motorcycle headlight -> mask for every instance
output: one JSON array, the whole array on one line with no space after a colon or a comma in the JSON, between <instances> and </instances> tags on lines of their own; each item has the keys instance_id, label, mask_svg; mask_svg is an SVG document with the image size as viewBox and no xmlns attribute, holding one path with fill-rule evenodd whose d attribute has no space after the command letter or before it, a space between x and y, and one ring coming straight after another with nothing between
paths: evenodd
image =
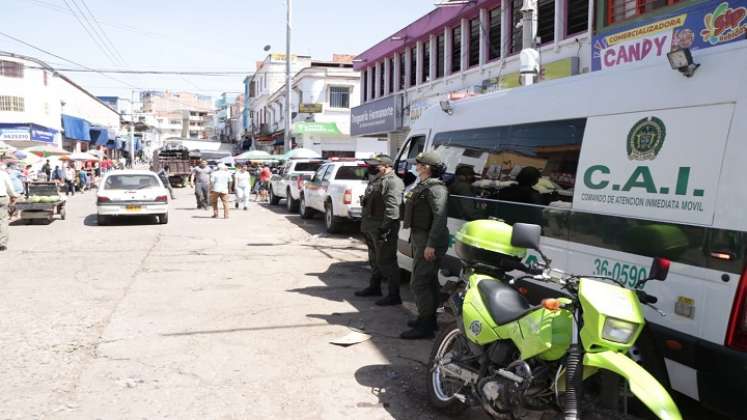
<instances>
[{"instance_id":1,"label":"motorcycle headlight","mask_svg":"<svg viewBox=\"0 0 747 420\"><path fill-rule=\"evenodd\" d=\"M638 325L630 322L608 317L605 321L602 333L602 337L607 340L623 344L628 343L637 330Z\"/></svg>"}]
</instances>

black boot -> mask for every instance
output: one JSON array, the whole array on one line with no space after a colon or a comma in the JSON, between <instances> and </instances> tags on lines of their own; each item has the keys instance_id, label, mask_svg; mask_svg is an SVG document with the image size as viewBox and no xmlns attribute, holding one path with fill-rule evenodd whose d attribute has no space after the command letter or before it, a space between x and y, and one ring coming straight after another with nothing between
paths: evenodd
<instances>
[{"instance_id":1,"label":"black boot","mask_svg":"<svg viewBox=\"0 0 747 420\"><path fill-rule=\"evenodd\" d=\"M371 286L370 286L366 288L355 292L355 296L363 297L378 296L382 296L382 293L380 287L379 288Z\"/></svg>"},{"instance_id":2,"label":"black boot","mask_svg":"<svg viewBox=\"0 0 747 420\"><path fill-rule=\"evenodd\" d=\"M379 306L390 306L403 304L401 299L400 296L394 295L389 295L385 297L376 301L375 304Z\"/></svg>"},{"instance_id":3,"label":"black boot","mask_svg":"<svg viewBox=\"0 0 747 420\"><path fill-rule=\"evenodd\" d=\"M416 339L429 339L434 338L435 334L436 326L435 318L431 320L421 320L416 326L411 329L404 332L400 335L400 338L409 340Z\"/></svg>"}]
</instances>

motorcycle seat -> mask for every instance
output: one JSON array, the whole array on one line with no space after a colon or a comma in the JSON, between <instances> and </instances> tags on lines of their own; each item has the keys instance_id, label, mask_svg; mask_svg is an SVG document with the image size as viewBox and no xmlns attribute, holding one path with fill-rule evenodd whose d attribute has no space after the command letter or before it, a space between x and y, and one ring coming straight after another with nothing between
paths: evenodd
<instances>
[{"instance_id":1,"label":"motorcycle seat","mask_svg":"<svg viewBox=\"0 0 747 420\"><path fill-rule=\"evenodd\" d=\"M499 325L503 325L520 318L534 308L526 299L513 288L498 281L486 280L478 282L478 289L484 304L495 322Z\"/></svg>"}]
</instances>

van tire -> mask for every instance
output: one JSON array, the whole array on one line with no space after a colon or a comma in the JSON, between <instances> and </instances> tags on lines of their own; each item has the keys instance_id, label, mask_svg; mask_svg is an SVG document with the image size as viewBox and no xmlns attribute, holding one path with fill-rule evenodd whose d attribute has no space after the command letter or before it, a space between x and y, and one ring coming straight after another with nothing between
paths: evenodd
<instances>
[{"instance_id":1,"label":"van tire","mask_svg":"<svg viewBox=\"0 0 747 420\"><path fill-rule=\"evenodd\" d=\"M314 214L314 210L306 206L305 199L303 195L302 195L299 201L299 213L302 219L310 219L312 218Z\"/></svg>"},{"instance_id":2,"label":"van tire","mask_svg":"<svg viewBox=\"0 0 747 420\"><path fill-rule=\"evenodd\" d=\"M325 205L324 221L325 225L326 231L331 234L338 233L341 229L342 225L342 221L339 217L335 216L332 203L328 201Z\"/></svg>"},{"instance_id":3,"label":"van tire","mask_svg":"<svg viewBox=\"0 0 747 420\"><path fill-rule=\"evenodd\" d=\"M278 205L281 199L281 197L276 196L272 187L270 187L269 190L269 203L272 205Z\"/></svg>"},{"instance_id":4,"label":"van tire","mask_svg":"<svg viewBox=\"0 0 747 420\"><path fill-rule=\"evenodd\" d=\"M292 213L298 211L299 201L300 200L294 199L293 200L290 189L288 189L286 197L286 207L288 211Z\"/></svg>"}]
</instances>

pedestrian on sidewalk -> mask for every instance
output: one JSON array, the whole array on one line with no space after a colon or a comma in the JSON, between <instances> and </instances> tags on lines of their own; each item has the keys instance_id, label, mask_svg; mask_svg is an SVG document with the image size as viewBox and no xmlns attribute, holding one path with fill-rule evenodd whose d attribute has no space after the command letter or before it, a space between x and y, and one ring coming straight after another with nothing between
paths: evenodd
<instances>
[{"instance_id":1,"label":"pedestrian on sidewalk","mask_svg":"<svg viewBox=\"0 0 747 420\"><path fill-rule=\"evenodd\" d=\"M438 275L439 265L448 248L449 236L447 225L448 192L447 188L440 178L445 170L445 165L437 152L432 151L419 154L416 158L416 170L418 174L419 182L410 193L406 203L403 228L410 228L410 240L413 258L413 266L411 278L411 288L415 299L418 312L418 318L407 323L413 328L402 333L400 337L404 339L413 339L432 338L437 327L436 313L439 302L439 290Z\"/></svg>"},{"instance_id":2,"label":"pedestrian on sidewalk","mask_svg":"<svg viewBox=\"0 0 747 420\"><path fill-rule=\"evenodd\" d=\"M64 180L66 187L66 196L75 195L75 184L76 172L74 167L71 163L64 171Z\"/></svg>"},{"instance_id":3,"label":"pedestrian on sidewalk","mask_svg":"<svg viewBox=\"0 0 747 420\"><path fill-rule=\"evenodd\" d=\"M219 208L218 201L221 201L223 208L224 218L229 219L229 184L231 180L231 174L226 169L226 164L220 163L217 168L217 171L210 173L210 199L213 210L213 218L217 218L219 213Z\"/></svg>"},{"instance_id":4,"label":"pedestrian on sidewalk","mask_svg":"<svg viewBox=\"0 0 747 420\"><path fill-rule=\"evenodd\" d=\"M272 175L270 168L265 164L259 172L259 178L260 182L259 193L261 201L269 201L268 195L269 189L270 180Z\"/></svg>"},{"instance_id":5,"label":"pedestrian on sidewalk","mask_svg":"<svg viewBox=\"0 0 747 420\"><path fill-rule=\"evenodd\" d=\"M388 295L376 301L376 305L383 306L398 305L402 303L400 293L399 267L397 261L397 243L400 224L399 219L404 185L401 179L393 171L393 161L388 155L380 155L367 160L370 181L361 199L362 209L361 231L363 234L368 248L369 262L372 272L368 288L355 292L355 296L382 296L381 283L384 279L388 284Z\"/></svg>"},{"instance_id":6,"label":"pedestrian on sidewalk","mask_svg":"<svg viewBox=\"0 0 747 420\"><path fill-rule=\"evenodd\" d=\"M234 183L236 195L236 207L238 210L240 202L245 210L247 210L251 191L251 175L246 169L246 165L239 165L239 171L234 174Z\"/></svg>"},{"instance_id":7,"label":"pedestrian on sidewalk","mask_svg":"<svg viewBox=\"0 0 747 420\"><path fill-rule=\"evenodd\" d=\"M10 177L3 166L0 170L0 251L6 251L9 237L9 222L10 218L9 211L9 207L13 205L18 195L15 191L10 178Z\"/></svg>"},{"instance_id":8,"label":"pedestrian on sidewalk","mask_svg":"<svg viewBox=\"0 0 747 420\"><path fill-rule=\"evenodd\" d=\"M190 179L190 185L194 187L197 204L198 209L208 209L208 202L211 170L207 165L207 161L203 160L199 162L199 166L193 169Z\"/></svg>"},{"instance_id":9,"label":"pedestrian on sidewalk","mask_svg":"<svg viewBox=\"0 0 747 420\"><path fill-rule=\"evenodd\" d=\"M172 200L176 199L175 194L173 188L170 183L169 176L169 169L170 169L168 165L164 165L158 173L158 175L165 188L167 188L170 194Z\"/></svg>"}]
</instances>

